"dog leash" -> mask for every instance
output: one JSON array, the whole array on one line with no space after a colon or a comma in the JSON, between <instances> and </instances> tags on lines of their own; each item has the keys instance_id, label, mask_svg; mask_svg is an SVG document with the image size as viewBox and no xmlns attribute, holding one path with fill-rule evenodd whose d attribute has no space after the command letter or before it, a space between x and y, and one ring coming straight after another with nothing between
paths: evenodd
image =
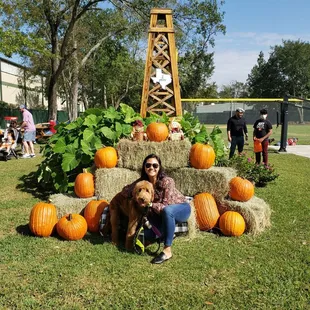
<instances>
[{"instance_id":1,"label":"dog leash","mask_svg":"<svg viewBox=\"0 0 310 310\"><path fill-rule=\"evenodd\" d=\"M154 243L157 243L157 246L156 251L151 251L151 254L155 254L159 251L160 247L161 239L162 235L158 229L153 225L152 225L146 217L146 215L148 212L149 206L145 211L143 216L140 221L133 240L133 247L136 253L140 255L145 252L145 242L144 227L145 227L152 230L155 234L157 236Z\"/></svg>"}]
</instances>

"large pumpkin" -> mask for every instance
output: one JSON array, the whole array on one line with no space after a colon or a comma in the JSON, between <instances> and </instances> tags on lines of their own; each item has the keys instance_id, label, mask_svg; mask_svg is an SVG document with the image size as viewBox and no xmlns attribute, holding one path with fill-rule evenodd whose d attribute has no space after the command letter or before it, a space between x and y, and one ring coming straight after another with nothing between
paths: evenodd
<instances>
[{"instance_id":1,"label":"large pumpkin","mask_svg":"<svg viewBox=\"0 0 310 310\"><path fill-rule=\"evenodd\" d=\"M96 151L94 158L94 161L97 168L114 168L117 164L118 157L117 156L117 151L112 147L105 147Z\"/></svg>"},{"instance_id":2,"label":"large pumpkin","mask_svg":"<svg viewBox=\"0 0 310 310\"><path fill-rule=\"evenodd\" d=\"M91 200L86 206L84 210L84 217L86 220L89 232L98 232L99 230L99 222L103 211L108 204L109 203L105 200Z\"/></svg>"},{"instance_id":3,"label":"large pumpkin","mask_svg":"<svg viewBox=\"0 0 310 310\"><path fill-rule=\"evenodd\" d=\"M56 224L58 220L56 207L52 204L48 203L40 202L34 205L31 211L30 216L29 223L29 227L32 233L37 236L43 237L47 237L51 235Z\"/></svg>"},{"instance_id":4,"label":"large pumpkin","mask_svg":"<svg viewBox=\"0 0 310 310\"><path fill-rule=\"evenodd\" d=\"M169 134L168 128L164 123L154 122L148 125L146 129L147 136L150 141L161 142L166 140Z\"/></svg>"},{"instance_id":5,"label":"large pumpkin","mask_svg":"<svg viewBox=\"0 0 310 310\"><path fill-rule=\"evenodd\" d=\"M249 180L241 178L242 177L235 177L230 180L229 184L230 188L229 196L234 200L243 202L247 201L253 197L254 193L254 186Z\"/></svg>"},{"instance_id":6,"label":"large pumpkin","mask_svg":"<svg viewBox=\"0 0 310 310\"><path fill-rule=\"evenodd\" d=\"M245 230L246 224L245 226L245 221L241 214L237 212L233 211L228 211L224 213L220 216L219 223L219 227L222 233L227 236L239 236L243 234Z\"/></svg>"},{"instance_id":7,"label":"large pumpkin","mask_svg":"<svg viewBox=\"0 0 310 310\"><path fill-rule=\"evenodd\" d=\"M211 145L206 144L196 143L191 147L190 154L190 162L191 166L197 169L207 169L211 167L214 164L215 160L215 154L214 150Z\"/></svg>"},{"instance_id":8,"label":"large pumpkin","mask_svg":"<svg viewBox=\"0 0 310 310\"><path fill-rule=\"evenodd\" d=\"M87 223L84 217L78 214L68 214L64 216L58 221L58 222L56 226L57 232L61 237L67 240L77 240L82 239L85 235L87 231Z\"/></svg>"},{"instance_id":9,"label":"large pumpkin","mask_svg":"<svg viewBox=\"0 0 310 310\"><path fill-rule=\"evenodd\" d=\"M89 173L85 168L82 173L78 174L75 180L74 189L76 195L81 198L86 198L93 197L95 192L94 178L93 174Z\"/></svg>"},{"instance_id":10,"label":"large pumpkin","mask_svg":"<svg viewBox=\"0 0 310 310\"><path fill-rule=\"evenodd\" d=\"M194 196L194 203L196 214L196 219L200 230L209 230L213 228L216 224L220 216L217 207L215 200L211 194L207 193L201 193Z\"/></svg>"}]
</instances>

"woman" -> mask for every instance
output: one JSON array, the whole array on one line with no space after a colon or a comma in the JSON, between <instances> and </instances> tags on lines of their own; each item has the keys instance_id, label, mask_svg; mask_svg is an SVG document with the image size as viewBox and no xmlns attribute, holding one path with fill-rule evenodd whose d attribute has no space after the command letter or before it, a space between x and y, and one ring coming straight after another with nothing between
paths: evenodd
<instances>
[{"instance_id":1,"label":"woman","mask_svg":"<svg viewBox=\"0 0 310 310\"><path fill-rule=\"evenodd\" d=\"M160 158L154 154L150 154L144 159L142 167L140 179L122 189L122 195L126 198L131 197L134 185L139 181L146 180L152 183L154 187L155 194L154 200L151 206L148 218L152 225L156 227L164 237L164 248L162 252L151 261L151 263L160 264L172 257L172 250L171 248L174 235L175 227L176 222L185 222L189 218L191 210L189 205L186 201L185 197L176 189L174 180L166 175L163 171ZM156 238L156 235L152 229L145 228L144 235L145 233L145 239L151 240Z\"/></svg>"}]
</instances>

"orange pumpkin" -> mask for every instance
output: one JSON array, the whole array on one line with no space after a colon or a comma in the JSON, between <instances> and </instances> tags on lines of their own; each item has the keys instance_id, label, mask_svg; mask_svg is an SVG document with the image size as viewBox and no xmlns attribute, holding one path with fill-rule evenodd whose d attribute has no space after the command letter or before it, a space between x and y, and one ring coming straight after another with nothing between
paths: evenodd
<instances>
[{"instance_id":1,"label":"orange pumpkin","mask_svg":"<svg viewBox=\"0 0 310 310\"><path fill-rule=\"evenodd\" d=\"M213 147L208 144L195 143L191 148L190 153L190 162L191 166L197 169L207 169L211 167L214 164L215 160L215 153Z\"/></svg>"},{"instance_id":2,"label":"orange pumpkin","mask_svg":"<svg viewBox=\"0 0 310 310\"><path fill-rule=\"evenodd\" d=\"M87 231L87 223L84 217L78 214L68 214L64 216L58 221L58 222L56 226L57 232L61 237L67 240L77 240L82 239L85 235Z\"/></svg>"},{"instance_id":3,"label":"orange pumpkin","mask_svg":"<svg viewBox=\"0 0 310 310\"><path fill-rule=\"evenodd\" d=\"M164 123L154 122L148 125L146 129L147 136L150 141L159 142L165 141L168 137L169 133L168 128Z\"/></svg>"},{"instance_id":4,"label":"orange pumpkin","mask_svg":"<svg viewBox=\"0 0 310 310\"><path fill-rule=\"evenodd\" d=\"M201 193L194 196L194 204L196 212L196 219L200 230L209 230L213 228L216 224L220 216L217 207L215 200L211 194L207 193Z\"/></svg>"},{"instance_id":5,"label":"orange pumpkin","mask_svg":"<svg viewBox=\"0 0 310 310\"><path fill-rule=\"evenodd\" d=\"M99 222L104 209L108 204L109 203L105 200L91 200L86 206L84 210L84 217L86 220L89 232L98 232L99 230Z\"/></svg>"},{"instance_id":6,"label":"orange pumpkin","mask_svg":"<svg viewBox=\"0 0 310 310\"><path fill-rule=\"evenodd\" d=\"M221 215L221 216L219 220L219 227L222 233L227 236L240 236L244 233L245 229L246 226L245 221L241 214L237 212L233 211L228 211Z\"/></svg>"},{"instance_id":7,"label":"orange pumpkin","mask_svg":"<svg viewBox=\"0 0 310 310\"><path fill-rule=\"evenodd\" d=\"M29 227L32 233L37 236L43 237L47 237L51 235L56 224L58 220L56 207L52 204L48 203L40 202L34 205L31 211L30 216L29 223Z\"/></svg>"},{"instance_id":8,"label":"orange pumpkin","mask_svg":"<svg viewBox=\"0 0 310 310\"><path fill-rule=\"evenodd\" d=\"M93 174L89 173L85 168L82 173L78 174L75 180L74 189L76 195L81 198L86 198L93 197L95 192L94 178Z\"/></svg>"},{"instance_id":9,"label":"orange pumpkin","mask_svg":"<svg viewBox=\"0 0 310 310\"><path fill-rule=\"evenodd\" d=\"M94 161L97 168L114 168L117 164L118 157L117 156L117 151L112 147L105 147L96 151L94 158Z\"/></svg>"},{"instance_id":10,"label":"orange pumpkin","mask_svg":"<svg viewBox=\"0 0 310 310\"><path fill-rule=\"evenodd\" d=\"M229 196L234 200L238 201L245 202L252 198L254 194L254 186L249 180L241 178L242 177L235 177L230 180L229 184L230 188Z\"/></svg>"}]
</instances>

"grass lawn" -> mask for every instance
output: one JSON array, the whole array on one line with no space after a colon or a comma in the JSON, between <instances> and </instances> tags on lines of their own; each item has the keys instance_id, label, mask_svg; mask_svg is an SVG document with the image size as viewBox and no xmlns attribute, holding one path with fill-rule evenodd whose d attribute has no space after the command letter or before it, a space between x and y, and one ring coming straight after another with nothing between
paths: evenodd
<instances>
[{"instance_id":1,"label":"grass lawn","mask_svg":"<svg viewBox=\"0 0 310 310\"><path fill-rule=\"evenodd\" d=\"M272 208L272 227L258 236L244 235L238 238L218 236L211 233L200 233L199 238L188 242L185 237L179 237L174 242L174 257L162 265L150 265L151 257L145 254L141 256L124 252L107 243L103 243L100 236L88 234L82 241L70 242L61 240L55 236L48 238L39 238L29 235L27 225L31 208L38 201L40 193L34 190L30 183L23 183L27 176L36 170L41 158L0 161L1 183L0 222L0 309L168 309L221 309L226 310L239 309L310 309L310 182L310 159L294 155L270 153L270 162L274 164L281 177L264 188L257 188L255 195L266 200ZM304 141L309 141L309 136L304 136Z\"/></svg>"},{"instance_id":2,"label":"grass lawn","mask_svg":"<svg viewBox=\"0 0 310 310\"><path fill-rule=\"evenodd\" d=\"M287 136L288 138L297 137L298 141L297 145L310 145L310 126L309 124L305 125L293 125L289 124L288 127L288 132ZM273 124L273 132L270 138L274 138L276 142L280 141L281 135L281 127L280 125L277 129L275 124L274 126ZM249 133L249 140L251 140L253 135L253 124L248 124L247 126ZM226 133L226 125L221 124L219 126L223 132L223 138L225 139L227 138ZM207 127L208 133L210 133L215 125L206 125Z\"/></svg>"}]
</instances>

